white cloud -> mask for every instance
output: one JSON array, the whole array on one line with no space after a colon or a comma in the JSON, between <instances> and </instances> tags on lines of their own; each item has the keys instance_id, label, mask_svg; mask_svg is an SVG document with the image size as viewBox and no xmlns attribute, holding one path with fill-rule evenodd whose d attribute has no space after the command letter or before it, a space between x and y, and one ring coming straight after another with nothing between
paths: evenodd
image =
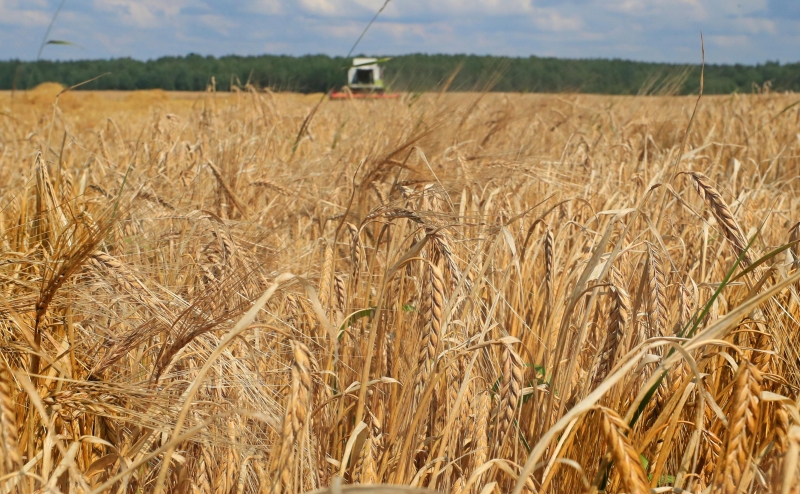
<instances>
[{"instance_id":1,"label":"white cloud","mask_svg":"<svg viewBox=\"0 0 800 494\"><path fill-rule=\"evenodd\" d=\"M478 14L496 17L518 14L527 14L532 13L536 10L531 0L446 0L430 3L424 0L417 0L414 2L419 10L426 9L433 10L441 14L447 14L457 17L469 16Z\"/></svg>"},{"instance_id":2,"label":"white cloud","mask_svg":"<svg viewBox=\"0 0 800 494\"><path fill-rule=\"evenodd\" d=\"M535 25L542 30L548 30L552 32L556 32L577 31L582 29L584 24L582 18L576 15L565 15L554 9L538 9L531 15Z\"/></svg>"},{"instance_id":3,"label":"white cloud","mask_svg":"<svg viewBox=\"0 0 800 494\"><path fill-rule=\"evenodd\" d=\"M117 14L123 23L132 23L141 28L150 28L155 27L161 23L165 19L178 16L189 1L185 0L94 0L94 6L99 9Z\"/></svg>"},{"instance_id":4,"label":"white cloud","mask_svg":"<svg viewBox=\"0 0 800 494\"><path fill-rule=\"evenodd\" d=\"M770 59L797 60L800 47L800 11L793 6L800 0L392 0L357 49L366 53L470 53L526 56L531 54L576 57L619 57L656 61L693 62L699 59L699 30L706 34L708 62L752 62ZM55 25L52 37L72 41L86 48L52 49L45 56L82 58L125 56L146 58L195 52L204 54L315 53L343 55L386 0L246 0L224 1L196 0L69 0ZM59 0L0 0L0 58L33 58Z\"/></svg>"},{"instance_id":5,"label":"white cloud","mask_svg":"<svg viewBox=\"0 0 800 494\"><path fill-rule=\"evenodd\" d=\"M259 14L276 15L284 12L284 9L281 0L252 0L245 9L246 11Z\"/></svg>"},{"instance_id":6,"label":"white cloud","mask_svg":"<svg viewBox=\"0 0 800 494\"><path fill-rule=\"evenodd\" d=\"M47 11L47 1L35 0L23 2L12 0L0 0L0 24L5 25L16 25L24 27L46 26L52 17L53 13ZM24 3L25 7L20 6Z\"/></svg>"},{"instance_id":7,"label":"white cloud","mask_svg":"<svg viewBox=\"0 0 800 494\"><path fill-rule=\"evenodd\" d=\"M777 33L776 23L772 20L768 19L752 17L746 17L742 18L734 19L730 21L730 26L734 28L735 31L743 32L749 34L756 34L765 33L773 35Z\"/></svg>"},{"instance_id":8,"label":"white cloud","mask_svg":"<svg viewBox=\"0 0 800 494\"><path fill-rule=\"evenodd\" d=\"M328 24L326 23L314 25L314 33L323 34L328 37L348 39L356 39L363 30L364 28L362 24L351 21L342 23L340 22Z\"/></svg>"},{"instance_id":9,"label":"white cloud","mask_svg":"<svg viewBox=\"0 0 800 494\"><path fill-rule=\"evenodd\" d=\"M454 35L452 26L445 23L423 23L384 21L379 20L372 27L365 39L356 51L370 52L374 46L373 41L378 39L384 43L388 43L399 46L405 45L422 44L430 51L439 51L444 46L451 44L457 46L457 39ZM333 39L340 40L343 46L350 46L364 30L364 22L346 21L334 23L317 22L313 24L312 30L330 40Z\"/></svg>"},{"instance_id":10,"label":"white cloud","mask_svg":"<svg viewBox=\"0 0 800 494\"><path fill-rule=\"evenodd\" d=\"M343 7L350 2L337 1L333 0L300 0L300 5L306 12L319 15L331 16L340 15L344 16L346 12Z\"/></svg>"},{"instance_id":11,"label":"white cloud","mask_svg":"<svg viewBox=\"0 0 800 494\"><path fill-rule=\"evenodd\" d=\"M200 22L216 32L225 36L228 36L230 30L231 30L239 26L235 21L223 16L214 14L202 14L198 16Z\"/></svg>"},{"instance_id":12,"label":"white cloud","mask_svg":"<svg viewBox=\"0 0 800 494\"><path fill-rule=\"evenodd\" d=\"M750 43L750 38L745 35L713 35L709 36L709 40L715 45L722 48L740 48L747 47Z\"/></svg>"},{"instance_id":13,"label":"white cloud","mask_svg":"<svg viewBox=\"0 0 800 494\"><path fill-rule=\"evenodd\" d=\"M418 43L422 43L433 49L444 44L457 42L453 27L447 23L412 23L392 22L377 22L375 26L381 34L381 35L391 39L393 43L399 44Z\"/></svg>"},{"instance_id":14,"label":"white cloud","mask_svg":"<svg viewBox=\"0 0 800 494\"><path fill-rule=\"evenodd\" d=\"M290 53L293 47L291 43L283 42L266 42L261 45L261 50L266 53Z\"/></svg>"},{"instance_id":15,"label":"white cloud","mask_svg":"<svg viewBox=\"0 0 800 494\"><path fill-rule=\"evenodd\" d=\"M684 22L688 19L693 20L701 19L707 16L707 10L701 0L614 0L606 2L602 1L597 4L603 6L610 11L632 16L658 16L664 19L679 19Z\"/></svg>"},{"instance_id":16,"label":"white cloud","mask_svg":"<svg viewBox=\"0 0 800 494\"><path fill-rule=\"evenodd\" d=\"M478 15L494 17L522 14L530 14L537 10L531 0L440 0L432 2L428 0L406 0L390 2L383 13L383 17L394 18L409 16L446 16L450 18L461 18ZM343 17L350 17L377 12L384 4L384 0L300 0L299 4L302 10L307 13L320 16Z\"/></svg>"},{"instance_id":17,"label":"white cloud","mask_svg":"<svg viewBox=\"0 0 800 494\"><path fill-rule=\"evenodd\" d=\"M763 12L768 8L768 0L703 0L702 4L710 16L746 16Z\"/></svg>"}]
</instances>

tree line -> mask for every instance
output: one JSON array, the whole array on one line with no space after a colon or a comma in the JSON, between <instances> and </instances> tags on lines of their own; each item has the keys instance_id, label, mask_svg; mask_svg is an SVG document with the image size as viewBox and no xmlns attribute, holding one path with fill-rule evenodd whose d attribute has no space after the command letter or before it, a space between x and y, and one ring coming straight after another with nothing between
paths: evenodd
<instances>
[{"instance_id":1,"label":"tree line","mask_svg":"<svg viewBox=\"0 0 800 494\"><path fill-rule=\"evenodd\" d=\"M192 54L179 57L166 57L145 61L123 58L104 60L53 61L0 61L0 89L30 89L43 82L58 82L66 86L74 85L105 73L109 74L83 86L79 89L114 90L160 89L183 91L202 91L212 86L219 91L228 91L235 87L270 88L277 91L322 92L344 85L350 60L322 55L294 56L269 55L212 57ZM699 90L700 66L639 62L614 59L563 59L538 57L516 58L490 56L409 54L395 57L385 63L385 79L393 90L419 92L446 89L453 91L488 90L510 92L572 92L614 94L693 94ZM762 91L768 88L774 91L800 91L800 63L769 62L756 65L706 65L704 91L711 94Z\"/></svg>"}]
</instances>

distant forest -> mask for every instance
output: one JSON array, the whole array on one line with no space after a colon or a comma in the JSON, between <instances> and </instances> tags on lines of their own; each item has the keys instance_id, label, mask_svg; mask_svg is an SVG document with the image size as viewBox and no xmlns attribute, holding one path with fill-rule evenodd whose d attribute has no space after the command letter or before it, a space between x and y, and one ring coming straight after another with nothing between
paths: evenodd
<instances>
[{"instance_id":1,"label":"distant forest","mask_svg":"<svg viewBox=\"0 0 800 494\"><path fill-rule=\"evenodd\" d=\"M616 94L689 94L698 92L700 65L680 65L597 59L562 59L537 57L515 58L489 56L413 54L395 57L385 63L385 78L392 90L420 92L447 89L451 91L488 90L510 92L570 92ZM342 58L317 55L295 57L270 55L210 57L191 54L184 57L167 57L145 61L123 58L110 60L56 61L0 61L0 89L29 89L43 82L56 81L68 87L107 72L111 73L80 88L83 89L120 90L153 89L188 91L203 91L213 84L217 91L229 91L232 86L266 88L278 91L324 92L344 84L350 61ZM773 91L800 91L800 63L786 64L769 62L758 65L706 65L704 89L706 93L748 93L769 88Z\"/></svg>"}]
</instances>

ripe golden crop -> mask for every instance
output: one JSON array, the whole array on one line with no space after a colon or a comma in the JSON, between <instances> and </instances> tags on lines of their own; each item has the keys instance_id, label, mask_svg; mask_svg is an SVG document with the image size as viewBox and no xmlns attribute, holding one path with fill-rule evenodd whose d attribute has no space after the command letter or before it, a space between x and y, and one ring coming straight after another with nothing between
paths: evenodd
<instances>
[{"instance_id":1,"label":"ripe golden crop","mask_svg":"<svg viewBox=\"0 0 800 494\"><path fill-rule=\"evenodd\" d=\"M387 101L341 101L250 90L233 93L77 92L50 85L28 92L0 93L0 431L0 488L21 492L302 492L351 484L389 484L459 493L520 492L705 492L793 492L800 484L796 470L800 443L798 325L800 314L800 194L800 109L791 95L738 95L702 98L690 126L696 98L471 93L410 95Z\"/></svg>"}]
</instances>

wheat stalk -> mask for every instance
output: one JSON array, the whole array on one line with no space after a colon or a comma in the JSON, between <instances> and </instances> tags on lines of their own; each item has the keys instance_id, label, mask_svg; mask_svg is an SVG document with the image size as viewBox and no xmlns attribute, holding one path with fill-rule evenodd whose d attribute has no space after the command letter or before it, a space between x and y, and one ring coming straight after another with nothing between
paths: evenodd
<instances>
[{"instance_id":1,"label":"wheat stalk","mask_svg":"<svg viewBox=\"0 0 800 494\"><path fill-rule=\"evenodd\" d=\"M248 214L246 207L242 203L231 188L226 182L222 176L222 174L218 167L213 163L209 161L207 164L218 184L226 197L241 214L245 218L247 218Z\"/></svg>"},{"instance_id":2,"label":"wheat stalk","mask_svg":"<svg viewBox=\"0 0 800 494\"><path fill-rule=\"evenodd\" d=\"M789 230L789 242L793 244L790 248L790 252L792 255L792 263L796 269L800 262L800 222L796 222Z\"/></svg>"}]
</instances>

